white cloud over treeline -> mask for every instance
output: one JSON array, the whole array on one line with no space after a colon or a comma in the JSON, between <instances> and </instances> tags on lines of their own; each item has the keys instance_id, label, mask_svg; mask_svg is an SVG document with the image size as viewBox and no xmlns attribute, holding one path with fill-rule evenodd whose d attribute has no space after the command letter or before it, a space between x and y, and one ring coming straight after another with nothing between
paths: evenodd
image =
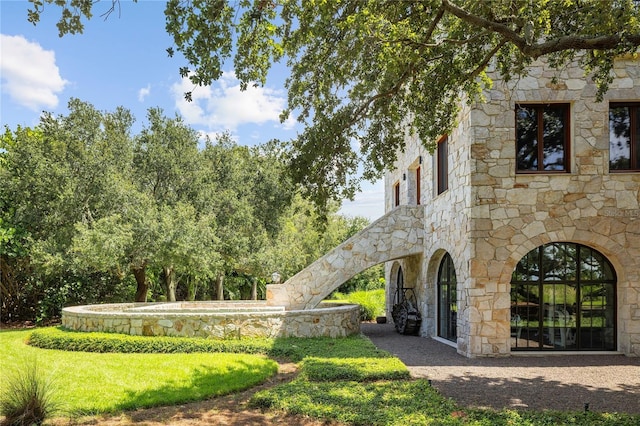
<instances>
[{"instance_id":1,"label":"white cloud over treeline","mask_svg":"<svg viewBox=\"0 0 640 426\"><path fill-rule=\"evenodd\" d=\"M56 64L55 52L43 49L38 43L31 42L21 36L16 36L0 34L0 73L2 81L2 91L8 94L13 101L32 110L37 111L43 108L55 108L58 104L58 94L63 91L68 82L61 77L59 68Z\"/></svg>"},{"instance_id":2,"label":"white cloud over treeline","mask_svg":"<svg viewBox=\"0 0 640 426\"><path fill-rule=\"evenodd\" d=\"M240 83L231 72L225 72L214 86L205 86L195 87L186 77L172 86L176 107L187 123L205 126L210 129L235 131L239 126L246 124L264 124L270 122L280 124L280 114L286 105L286 99L283 91L262 87L249 86L245 91L240 91ZM293 120L288 120L282 125L285 129L292 128L294 124ZM192 92L192 101L188 102L184 98L184 92Z\"/></svg>"}]
</instances>

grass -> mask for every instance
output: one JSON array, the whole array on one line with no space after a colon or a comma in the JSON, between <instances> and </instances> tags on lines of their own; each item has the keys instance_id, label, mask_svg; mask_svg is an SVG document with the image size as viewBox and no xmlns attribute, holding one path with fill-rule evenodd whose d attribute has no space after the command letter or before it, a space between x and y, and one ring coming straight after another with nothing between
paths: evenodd
<instances>
[{"instance_id":1,"label":"grass","mask_svg":"<svg viewBox=\"0 0 640 426\"><path fill-rule=\"evenodd\" d=\"M379 350L365 337L353 336L346 338L297 338L216 343L223 350L240 349L263 353L272 357L286 358L299 363L300 374L292 381L255 393L250 403L254 407L352 425L385 426L390 425L537 426L556 425L635 426L640 424L640 416L614 413L495 410L466 409L440 394L423 379L410 379L405 365L387 352ZM4 363L17 363L23 356L37 356L40 365L50 365L66 389L63 398L80 413L128 410L142 406L176 404L186 400L203 398L223 392L233 392L234 385L243 388L261 381L276 370L273 362L258 355L197 353L141 354L68 352L40 349L23 345L29 332L0 332L0 356ZM58 338L99 343L102 338L117 339L120 347L148 347L131 336L101 336L97 333L73 333L55 329L44 329L44 333L53 341ZM174 351L171 347L188 348L196 343L186 339L158 340L164 351ZM99 395L106 391L108 396Z\"/></svg>"},{"instance_id":2,"label":"grass","mask_svg":"<svg viewBox=\"0 0 640 426\"><path fill-rule=\"evenodd\" d=\"M56 399L62 403L62 409L70 415L81 415L123 411L146 407L177 404L235 392L257 385L277 372L277 363L261 355L214 353L159 354L91 353L41 349L29 346L24 343L31 331L5 331L0 333L0 356L3 370L18 367L24 358L35 359L42 373L56 381ZM4 379L0 384L0 392L7 392Z\"/></svg>"},{"instance_id":3,"label":"grass","mask_svg":"<svg viewBox=\"0 0 640 426\"><path fill-rule=\"evenodd\" d=\"M348 294L336 293L332 294L332 299L353 304L359 304L361 307L361 320L366 321L372 320L379 316L383 316L385 313L385 289L376 289L378 290L356 291Z\"/></svg>"}]
</instances>

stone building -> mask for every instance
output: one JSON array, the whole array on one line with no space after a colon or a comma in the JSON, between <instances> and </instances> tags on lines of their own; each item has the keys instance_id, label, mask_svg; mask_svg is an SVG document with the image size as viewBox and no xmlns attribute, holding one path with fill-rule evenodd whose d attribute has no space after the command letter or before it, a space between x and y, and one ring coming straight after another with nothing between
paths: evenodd
<instances>
[{"instance_id":1,"label":"stone building","mask_svg":"<svg viewBox=\"0 0 640 426\"><path fill-rule=\"evenodd\" d=\"M558 71L546 69L543 62L534 63L527 77L507 83L494 74L494 87L485 93L485 102L462 103L455 130L437 140L437 149L431 154L417 138L408 137L393 170L385 174L386 215L281 285L267 285L267 304L294 310L314 308L337 287L357 273L378 263L386 263L387 318L402 300L410 300L420 318L415 331L456 347L459 353L469 357L507 356L518 351L613 351L640 357L640 62L623 57L614 64L615 77L603 101L596 102L596 88L576 65ZM398 318L407 323L407 309Z\"/></svg>"},{"instance_id":2,"label":"stone building","mask_svg":"<svg viewBox=\"0 0 640 426\"><path fill-rule=\"evenodd\" d=\"M486 101L462 105L455 130L437 140L437 149L431 154L416 138L408 137L405 150L385 178L387 215L407 206L414 206L422 223L422 248L386 264L388 312L410 287L422 320L419 335L433 337L457 348L459 353L469 357L504 356L520 351L617 351L634 357L640 354L640 63L629 57L615 62L615 78L602 102L596 102L596 87L576 65L558 71L547 69L542 62L534 63L528 76L507 84L494 74L494 87L485 93Z\"/></svg>"}]
</instances>

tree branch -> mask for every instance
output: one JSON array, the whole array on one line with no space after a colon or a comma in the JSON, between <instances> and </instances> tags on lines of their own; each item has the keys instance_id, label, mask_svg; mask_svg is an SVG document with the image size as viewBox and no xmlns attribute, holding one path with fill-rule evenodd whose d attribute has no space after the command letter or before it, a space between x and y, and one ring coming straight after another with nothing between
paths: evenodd
<instances>
[{"instance_id":1,"label":"tree branch","mask_svg":"<svg viewBox=\"0 0 640 426\"><path fill-rule=\"evenodd\" d=\"M543 55L565 50L602 50L613 49L617 47L621 44L628 44L632 46L640 46L640 34L616 34L597 36L588 36L570 35L557 38L541 43L537 43L529 44L524 38L504 24L488 20L482 17L474 15L459 7L450 3L449 0L442 0L442 8L462 20L470 24L491 30L504 36L506 40L512 42L524 55L535 59Z\"/></svg>"}]
</instances>

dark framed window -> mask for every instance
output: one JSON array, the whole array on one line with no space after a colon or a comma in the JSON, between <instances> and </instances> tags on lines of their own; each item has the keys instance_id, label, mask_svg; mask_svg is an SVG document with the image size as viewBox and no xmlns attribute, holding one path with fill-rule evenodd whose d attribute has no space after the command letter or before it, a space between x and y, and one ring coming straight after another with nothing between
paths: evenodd
<instances>
[{"instance_id":1,"label":"dark framed window","mask_svg":"<svg viewBox=\"0 0 640 426\"><path fill-rule=\"evenodd\" d=\"M453 342L457 341L457 286L455 270L451 256L447 252L441 262L438 273L437 289L438 295L438 336Z\"/></svg>"},{"instance_id":2,"label":"dark framed window","mask_svg":"<svg viewBox=\"0 0 640 426\"><path fill-rule=\"evenodd\" d=\"M640 171L640 103L611 103L609 111L610 158L609 167L611 171Z\"/></svg>"},{"instance_id":3,"label":"dark framed window","mask_svg":"<svg viewBox=\"0 0 640 426\"><path fill-rule=\"evenodd\" d=\"M569 172L570 139L569 104L517 104L516 109L516 162L517 172L522 173L545 172Z\"/></svg>"},{"instance_id":4,"label":"dark framed window","mask_svg":"<svg viewBox=\"0 0 640 426\"><path fill-rule=\"evenodd\" d=\"M448 136L445 136L439 140L437 144L437 166L436 164L437 172L437 193L438 195L442 193L448 189Z\"/></svg>"},{"instance_id":5,"label":"dark framed window","mask_svg":"<svg viewBox=\"0 0 640 426\"><path fill-rule=\"evenodd\" d=\"M400 184L401 183L397 182L394 184L393 191L393 207L399 206L400 204Z\"/></svg>"},{"instance_id":6,"label":"dark framed window","mask_svg":"<svg viewBox=\"0 0 640 426\"><path fill-rule=\"evenodd\" d=\"M562 242L546 244L531 251L521 259L513 273L511 283L511 350L616 350L616 278L614 269L608 260L599 252L589 247L578 244Z\"/></svg>"},{"instance_id":7,"label":"dark framed window","mask_svg":"<svg viewBox=\"0 0 640 426\"><path fill-rule=\"evenodd\" d=\"M416 176L415 174L416 180L416 204L419 205L421 204L421 169L419 166L416 170Z\"/></svg>"}]
</instances>

